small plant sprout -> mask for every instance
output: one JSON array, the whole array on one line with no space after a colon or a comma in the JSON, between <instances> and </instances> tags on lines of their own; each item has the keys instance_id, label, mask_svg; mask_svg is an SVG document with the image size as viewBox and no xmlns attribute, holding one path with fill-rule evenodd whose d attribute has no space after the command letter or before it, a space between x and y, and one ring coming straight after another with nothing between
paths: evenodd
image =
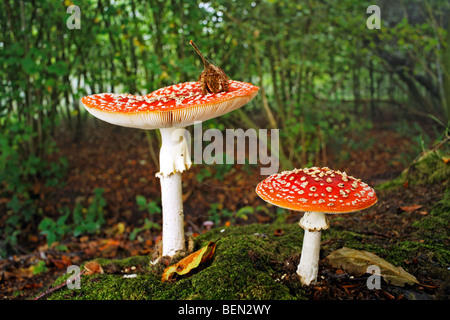
<instances>
[{"instance_id":1,"label":"small plant sprout","mask_svg":"<svg viewBox=\"0 0 450 320\"><path fill-rule=\"evenodd\" d=\"M297 269L297 273L302 283L308 285L315 283L317 278L321 238L321 231L329 228L329 222L326 214L348 213L368 208L377 202L377 197L374 190L370 186L351 176L348 176L345 172L335 171L325 167L323 168L314 167L302 169L296 169L272 175L259 183L255 192L264 200L277 206L292 210L305 212L298 225L305 230L300 262Z\"/></svg>"},{"instance_id":2,"label":"small plant sprout","mask_svg":"<svg viewBox=\"0 0 450 320\"><path fill-rule=\"evenodd\" d=\"M223 89L228 89L212 93L204 91L204 84L198 81L181 83L159 89L145 96L139 96L128 94L121 94L105 93L88 96L82 98L83 105L92 115L104 121L121 126L149 130L160 129L162 143L160 151L160 170L157 174L161 183L161 190L163 225L163 256L173 256L178 253L185 253L184 221L182 197L182 181L181 174L191 166L191 162L188 145L184 135L186 126L192 125L196 122L205 121L225 114L241 107L250 101L257 93L259 88L249 83L229 80L227 85L219 85Z\"/></svg>"}]
</instances>

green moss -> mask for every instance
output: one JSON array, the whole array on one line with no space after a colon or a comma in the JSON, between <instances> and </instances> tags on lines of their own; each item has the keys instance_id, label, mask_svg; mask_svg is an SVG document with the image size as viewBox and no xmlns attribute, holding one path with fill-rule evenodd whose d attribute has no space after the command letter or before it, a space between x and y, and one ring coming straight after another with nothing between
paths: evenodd
<instances>
[{"instance_id":1,"label":"green moss","mask_svg":"<svg viewBox=\"0 0 450 320\"><path fill-rule=\"evenodd\" d=\"M380 190L385 190L401 186L407 182L410 186L419 185L426 185L448 183L450 176L450 165L442 160L449 157L450 157L450 151L446 150L442 150L430 151L412 164L406 169L396 178L390 181L380 184L376 188Z\"/></svg>"},{"instance_id":2,"label":"green moss","mask_svg":"<svg viewBox=\"0 0 450 320\"><path fill-rule=\"evenodd\" d=\"M412 223L415 230L410 235L408 240L390 243L384 248L373 248L369 251L381 253L385 259L397 266L404 265L405 261L411 261L417 259L421 260L420 265L429 272L439 269L445 270L450 264L450 234L449 230L450 224L450 189L447 189L444 194L441 200L434 205L428 215Z\"/></svg>"},{"instance_id":3,"label":"green moss","mask_svg":"<svg viewBox=\"0 0 450 320\"><path fill-rule=\"evenodd\" d=\"M445 191L441 200L434 205L431 210L429 215L418 221L412 225L416 227L428 231L435 233L442 233L437 231L447 230L445 234L448 240L448 229L450 218L450 188L445 190Z\"/></svg>"},{"instance_id":4,"label":"green moss","mask_svg":"<svg viewBox=\"0 0 450 320\"><path fill-rule=\"evenodd\" d=\"M293 292L285 285L280 282L282 261L291 255L300 253L302 241L303 230L296 225L281 224L263 225L254 224L240 227L231 227L220 229L215 229L195 239L196 249L200 248L210 241L215 241L217 246L212 260L199 268L196 272L187 276L181 277L172 282L161 282L161 268L149 266L149 257L133 257L121 260L96 260L104 267L113 265L122 268L146 264L147 268L135 278L123 278L123 274L107 274L83 276L80 290L70 290L65 288L52 294L48 299L119 299L123 300L146 299L265 299L270 300L304 298L302 288ZM284 235L279 237L274 235L275 229L283 229ZM67 275L61 278L55 283L60 283L67 279Z\"/></svg>"},{"instance_id":5,"label":"green moss","mask_svg":"<svg viewBox=\"0 0 450 320\"><path fill-rule=\"evenodd\" d=\"M430 260L437 263L446 268L450 263L450 187L444 193L442 199L433 206L429 214L423 218L413 223L413 225L417 230L414 234L416 238L420 239L420 247L424 249L423 251L429 252L428 256Z\"/></svg>"}]
</instances>

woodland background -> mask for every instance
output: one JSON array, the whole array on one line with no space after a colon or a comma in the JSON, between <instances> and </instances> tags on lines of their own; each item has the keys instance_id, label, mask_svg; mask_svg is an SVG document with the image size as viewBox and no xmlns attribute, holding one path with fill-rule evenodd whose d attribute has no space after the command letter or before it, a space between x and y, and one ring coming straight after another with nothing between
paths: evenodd
<instances>
[{"instance_id":1,"label":"woodland background","mask_svg":"<svg viewBox=\"0 0 450 320\"><path fill-rule=\"evenodd\" d=\"M260 87L260 92L251 103L236 111L203 124L203 128L280 128L280 170L315 165L341 169L372 184L395 177L421 153L448 138L450 114L450 3L444 0L410 1L343 1L225 0L207 2L194 0L146 1L135 0L19 1L3 0L0 7L0 258L21 260L51 250L68 253L69 244L76 242L85 253L115 256L148 253L160 234L159 181L153 176L158 169L159 132L114 127L95 119L85 111L80 101L83 96L104 92L143 94L174 83L197 80L202 68L199 58L188 44L193 39L207 57L220 67L233 79L250 82ZM267 206L253 193L255 184L265 177L258 176L258 165L195 165L186 175L184 188L187 229L200 234L204 220L212 220L216 226L271 221L290 214ZM381 7L381 29L368 29L366 8L374 3ZM81 8L81 29L68 29L66 23L71 15L65 11L73 3ZM34 261L23 275L40 273L56 265ZM22 291L16 288L15 295L20 296Z\"/></svg>"}]
</instances>

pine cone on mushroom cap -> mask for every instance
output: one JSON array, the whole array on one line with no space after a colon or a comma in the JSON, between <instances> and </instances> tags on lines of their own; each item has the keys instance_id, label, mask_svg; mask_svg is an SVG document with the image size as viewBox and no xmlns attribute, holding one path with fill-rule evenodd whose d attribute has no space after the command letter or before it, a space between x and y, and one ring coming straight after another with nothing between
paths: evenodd
<instances>
[{"instance_id":1,"label":"pine cone on mushroom cap","mask_svg":"<svg viewBox=\"0 0 450 320\"><path fill-rule=\"evenodd\" d=\"M209 62L204 56L191 39L190 44L194 48L201 58L204 65L204 69L199 77L199 81L202 87L202 94L205 95L209 93L227 92L229 88L229 84L230 80L229 78L222 69Z\"/></svg>"}]
</instances>

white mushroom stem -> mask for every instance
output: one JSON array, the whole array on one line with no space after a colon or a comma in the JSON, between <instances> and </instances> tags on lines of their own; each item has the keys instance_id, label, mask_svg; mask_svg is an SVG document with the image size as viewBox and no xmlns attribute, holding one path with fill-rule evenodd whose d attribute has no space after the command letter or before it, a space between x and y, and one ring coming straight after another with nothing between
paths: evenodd
<instances>
[{"instance_id":1,"label":"white mushroom stem","mask_svg":"<svg viewBox=\"0 0 450 320\"><path fill-rule=\"evenodd\" d=\"M162 237L163 235L162 244L163 247L162 256L173 256L179 252L185 251L184 223L184 219L182 197L182 179L180 173L175 173L169 176L160 176L162 203Z\"/></svg>"},{"instance_id":2,"label":"white mushroom stem","mask_svg":"<svg viewBox=\"0 0 450 320\"><path fill-rule=\"evenodd\" d=\"M329 228L329 223L325 214L321 212L306 212L298 224L305 230L301 255L300 262L297 269L297 273L299 276L302 283L306 285L309 285L316 282L318 272L321 238L321 231Z\"/></svg>"},{"instance_id":3,"label":"white mushroom stem","mask_svg":"<svg viewBox=\"0 0 450 320\"><path fill-rule=\"evenodd\" d=\"M161 186L162 214L163 226L162 233L163 237L162 242L163 245L162 256L173 256L178 253L185 251L184 220L182 196L182 180L181 173L190 168L191 164L190 156L188 146L184 136L185 128L164 128L160 129L162 141L162 145L160 151L160 171L156 175L160 180Z\"/></svg>"}]
</instances>

